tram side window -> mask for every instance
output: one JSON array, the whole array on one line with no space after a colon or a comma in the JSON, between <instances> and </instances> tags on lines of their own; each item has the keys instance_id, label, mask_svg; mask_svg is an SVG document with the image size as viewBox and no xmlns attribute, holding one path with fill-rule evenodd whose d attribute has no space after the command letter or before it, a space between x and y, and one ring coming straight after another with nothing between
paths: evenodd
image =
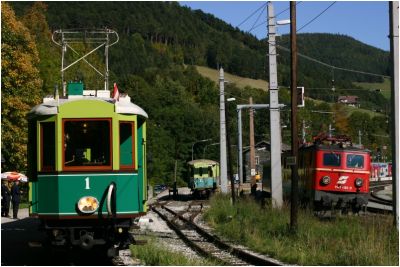
<instances>
[{"instance_id":1,"label":"tram side window","mask_svg":"<svg viewBox=\"0 0 400 267\"><path fill-rule=\"evenodd\" d=\"M326 166L340 166L341 164L341 156L340 154L332 153L324 153L323 156L323 165Z\"/></svg>"},{"instance_id":2,"label":"tram side window","mask_svg":"<svg viewBox=\"0 0 400 267\"><path fill-rule=\"evenodd\" d=\"M134 168L134 151L135 153L134 146L134 126L133 122L120 122L120 164L121 168Z\"/></svg>"},{"instance_id":3,"label":"tram side window","mask_svg":"<svg viewBox=\"0 0 400 267\"><path fill-rule=\"evenodd\" d=\"M88 120L82 119L84 120L64 120L64 167L72 169L74 168L81 169L82 167L97 168L95 167L103 168L106 166L111 167L111 132L110 130L111 120L105 119Z\"/></svg>"},{"instance_id":4,"label":"tram side window","mask_svg":"<svg viewBox=\"0 0 400 267\"><path fill-rule=\"evenodd\" d=\"M54 171L55 169L55 123L53 122L41 122L40 125L41 151L41 171Z\"/></svg>"},{"instance_id":5,"label":"tram side window","mask_svg":"<svg viewBox=\"0 0 400 267\"><path fill-rule=\"evenodd\" d=\"M192 166L190 166L190 171L191 177L194 177L195 171L194 167Z\"/></svg>"},{"instance_id":6,"label":"tram side window","mask_svg":"<svg viewBox=\"0 0 400 267\"><path fill-rule=\"evenodd\" d=\"M213 171L211 166L209 166L208 169L208 175L209 177L213 177Z\"/></svg>"},{"instance_id":7,"label":"tram side window","mask_svg":"<svg viewBox=\"0 0 400 267\"><path fill-rule=\"evenodd\" d=\"M348 154L346 158L346 164L347 168L364 168L364 157L363 155L349 154Z\"/></svg>"}]
</instances>

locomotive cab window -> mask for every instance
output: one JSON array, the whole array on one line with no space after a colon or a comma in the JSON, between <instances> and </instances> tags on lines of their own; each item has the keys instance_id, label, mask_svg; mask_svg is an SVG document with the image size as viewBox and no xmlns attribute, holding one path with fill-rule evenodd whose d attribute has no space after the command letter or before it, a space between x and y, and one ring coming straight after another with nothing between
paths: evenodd
<instances>
[{"instance_id":1,"label":"locomotive cab window","mask_svg":"<svg viewBox=\"0 0 400 267\"><path fill-rule=\"evenodd\" d=\"M341 166L341 156L342 155L330 152L328 153L324 153L323 156L323 165L326 166Z\"/></svg>"},{"instance_id":2,"label":"locomotive cab window","mask_svg":"<svg viewBox=\"0 0 400 267\"><path fill-rule=\"evenodd\" d=\"M346 157L346 164L347 168L364 168L364 157L363 155L349 154Z\"/></svg>"},{"instance_id":3,"label":"locomotive cab window","mask_svg":"<svg viewBox=\"0 0 400 267\"><path fill-rule=\"evenodd\" d=\"M65 170L103 169L111 169L111 120L107 119L98 119L94 120L86 119L70 119L72 120L65 119L63 122L63 143L64 147L63 164Z\"/></svg>"}]
</instances>

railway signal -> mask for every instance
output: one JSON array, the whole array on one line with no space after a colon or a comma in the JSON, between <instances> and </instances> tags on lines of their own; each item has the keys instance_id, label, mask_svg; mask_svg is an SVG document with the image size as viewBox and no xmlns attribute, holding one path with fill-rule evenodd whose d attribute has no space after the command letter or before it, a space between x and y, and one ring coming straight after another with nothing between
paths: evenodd
<instances>
[{"instance_id":1,"label":"railway signal","mask_svg":"<svg viewBox=\"0 0 400 267\"><path fill-rule=\"evenodd\" d=\"M297 107L303 107L305 106L304 93L304 87L297 87Z\"/></svg>"}]
</instances>

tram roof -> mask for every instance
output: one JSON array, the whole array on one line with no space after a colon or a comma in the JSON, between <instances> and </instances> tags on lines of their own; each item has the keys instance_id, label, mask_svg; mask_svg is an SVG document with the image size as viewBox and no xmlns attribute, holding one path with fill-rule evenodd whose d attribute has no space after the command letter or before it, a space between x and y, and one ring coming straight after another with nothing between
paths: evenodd
<instances>
[{"instance_id":1,"label":"tram roof","mask_svg":"<svg viewBox=\"0 0 400 267\"><path fill-rule=\"evenodd\" d=\"M74 101L89 100L101 101L110 103L115 105L115 112L121 114L134 114L142 116L148 118L147 114L142 108L135 104L131 102L129 97L126 99L120 99L120 101L116 101L111 98L101 98L97 97L85 96L86 97L72 98L60 98L59 100L51 99L45 99L43 103L37 105L33 108L31 110L28 114L29 117L41 116L46 115L55 115L59 113L58 108L60 106Z\"/></svg>"},{"instance_id":2,"label":"tram roof","mask_svg":"<svg viewBox=\"0 0 400 267\"><path fill-rule=\"evenodd\" d=\"M197 159L195 160L189 161L188 164L191 165L197 164L200 163L213 165L211 164L220 164L217 162L212 160L206 159Z\"/></svg>"}]
</instances>

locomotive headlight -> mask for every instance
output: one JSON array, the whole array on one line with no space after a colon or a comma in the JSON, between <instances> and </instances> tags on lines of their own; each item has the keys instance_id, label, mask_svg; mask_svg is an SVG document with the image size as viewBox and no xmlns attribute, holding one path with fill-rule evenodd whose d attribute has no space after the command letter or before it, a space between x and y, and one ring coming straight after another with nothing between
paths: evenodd
<instances>
[{"instance_id":1,"label":"locomotive headlight","mask_svg":"<svg viewBox=\"0 0 400 267\"><path fill-rule=\"evenodd\" d=\"M362 187L363 183L363 179L361 178L356 178L355 181L355 186L359 188L360 187Z\"/></svg>"},{"instance_id":2,"label":"locomotive headlight","mask_svg":"<svg viewBox=\"0 0 400 267\"><path fill-rule=\"evenodd\" d=\"M95 197L89 196L84 196L78 201L77 206L80 212L87 214L93 213L97 210L99 206L99 202L98 201Z\"/></svg>"},{"instance_id":3,"label":"locomotive headlight","mask_svg":"<svg viewBox=\"0 0 400 267\"><path fill-rule=\"evenodd\" d=\"M326 185L330 184L331 180L329 176L326 176L322 177L321 181L322 185Z\"/></svg>"}]
</instances>

